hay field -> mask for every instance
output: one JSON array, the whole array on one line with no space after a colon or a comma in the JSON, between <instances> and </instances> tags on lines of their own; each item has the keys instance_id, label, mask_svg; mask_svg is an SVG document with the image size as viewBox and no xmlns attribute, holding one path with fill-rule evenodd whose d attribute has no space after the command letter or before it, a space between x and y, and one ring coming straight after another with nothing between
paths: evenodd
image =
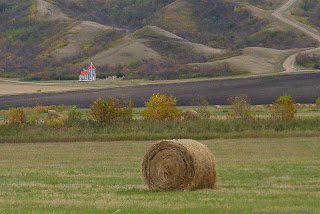
<instances>
[{"instance_id":1,"label":"hay field","mask_svg":"<svg viewBox=\"0 0 320 214\"><path fill-rule=\"evenodd\" d=\"M163 80L151 81L140 79L131 80L113 79L109 79L107 80L103 79L99 79L94 82L80 82L77 80L65 80L39 81L35 81L25 82L16 80L12 80L4 79L0 78L0 96L24 94L31 94L40 93L37 91L41 89L41 93L50 93L72 91L87 90L94 89L115 88L120 87L141 86L145 85L168 84L181 83L190 82L205 81L203 80L218 79L216 78L203 78L193 79L171 80Z\"/></svg>"},{"instance_id":2,"label":"hay field","mask_svg":"<svg viewBox=\"0 0 320 214\"><path fill-rule=\"evenodd\" d=\"M44 84L30 83L26 83L20 82L22 83L5 82L1 82L0 80L0 95L7 95L26 94L41 93L56 92L71 91L85 89L89 89L89 87L73 86L72 85L72 84L67 85L55 84ZM40 92L38 91L41 90Z\"/></svg>"},{"instance_id":3,"label":"hay field","mask_svg":"<svg viewBox=\"0 0 320 214\"><path fill-rule=\"evenodd\" d=\"M216 159L218 174L217 190L213 190L165 192L151 191L143 184L140 165L144 154L153 142L105 142L22 144L0 144L0 213L138 213L274 213L318 213L320 209L319 201L320 197L320 179L318 173L320 169L320 138L283 138L281 139L249 139L227 140L212 140L202 141L213 153Z\"/></svg>"}]
</instances>

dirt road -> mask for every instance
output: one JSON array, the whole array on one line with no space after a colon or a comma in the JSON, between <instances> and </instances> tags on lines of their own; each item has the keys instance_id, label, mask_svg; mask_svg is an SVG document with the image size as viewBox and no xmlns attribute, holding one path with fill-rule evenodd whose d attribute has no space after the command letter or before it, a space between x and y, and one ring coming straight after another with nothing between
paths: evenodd
<instances>
[{"instance_id":1,"label":"dirt road","mask_svg":"<svg viewBox=\"0 0 320 214\"><path fill-rule=\"evenodd\" d=\"M291 20L283 16L283 12L290 8L297 0L288 0L284 5L273 12L272 15L276 18L285 23L305 33L320 42L320 36L319 32L315 29L314 29L309 26L303 24L296 21ZM295 72L299 71L295 68L294 64L295 62L295 58L298 53L297 53L293 55L292 55L286 59L284 63L283 64L284 69L285 67L285 72ZM309 53L320 50L320 48L314 48L316 49L312 49L302 52Z\"/></svg>"},{"instance_id":2,"label":"dirt road","mask_svg":"<svg viewBox=\"0 0 320 214\"><path fill-rule=\"evenodd\" d=\"M0 96L0 109L7 109L10 107L42 105L57 105L61 104L70 105L77 105L78 107L87 108L92 104L95 99L104 98L108 96L119 97L126 95L132 98L136 106L143 106L145 101L154 93L171 94L178 99L178 105L189 105L192 99L198 96L205 96L211 105L216 104L222 105L229 104L228 97L243 94L247 94L252 104L268 104L273 102L284 93L289 93L298 103L314 103L316 98L320 96L320 73L310 73L308 74L293 74L237 79L220 80L196 82L171 84L151 85L117 88L103 89L57 93L20 95L8 96Z\"/></svg>"}]
</instances>

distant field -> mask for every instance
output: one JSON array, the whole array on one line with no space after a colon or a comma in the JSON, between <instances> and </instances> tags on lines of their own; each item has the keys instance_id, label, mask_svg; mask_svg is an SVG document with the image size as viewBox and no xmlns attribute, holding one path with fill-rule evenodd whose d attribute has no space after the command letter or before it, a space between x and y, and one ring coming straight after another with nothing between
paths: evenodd
<instances>
[{"instance_id":1,"label":"distant field","mask_svg":"<svg viewBox=\"0 0 320 214\"><path fill-rule=\"evenodd\" d=\"M149 191L142 181L140 165L144 154L153 142L148 141L66 143L22 144L0 144L0 213L319 213L320 190L319 186L320 180L318 173L320 169L320 138L296 138L268 139L258 138L259 139L215 140L200 141L209 147L216 159L218 174L217 190L210 190L166 192Z\"/></svg>"},{"instance_id":2,"label":"distant field","mask_svg":"<svg viewBox=\"0 0 320 214\"><path fill-rule=\"evenodd\" d=\"M245 94L249 97L251 104L257 105L264 104L271 104L280 96L284 93L288 93L294 98L296 102L303 103L314 103L319 96L320 92L319 85L320 73L305 73L303 74L292 74L242 78L226 79L218 79L205 81L201 81L190 79L187 81L168 81L164 82L160 81L162 83L178 83L176 84L158 84L152 81L141 83L140 86L132 87L107 88L60 93L23 95L9 96L0 96L0 99L4 102L0 102L0 109L7 109L10 107L44 105L58 105L62 104L69 105L76 105L82 108L87 108L92 104L95 99L109 97L120 97L124 95L132 98L136 107L144 106L144 102L148 100L153 93L167 94L171 94L177 98L177 105L182 106L189 105L192 100L198 96L204 96L211 105L229 105L228 97ZM123 83L130 83L130 81L123 81Z\"/></svg>"},{"instance_id":3,"label":"distant field","mask_svg":"<svg viewBox=\"0 0 320 214\"><path fill-rule=\"evenodd\" d=\"M84 89L84 88L89 89L88 87L74 86L71 84L67 85L51 84L47 84L27 83L19 83L1 82L0 80L0 95L4 95L23 94L27 94L43 92L54 92L71 91L75 90Z\"/></svg>"},{"instance_id":4,"label":"distant field","mask_svg":"<svg viewBox=\"0 0 320 214\"><path fill-rule=\"evenodd\" d=\"M133 80L111 79L99 79L94 82L80 82L77 80L63 80L41 81L35 81L25 82L17 80L9 79L4 79L0 78L0 96L10 95L25 94L47 93L56 92L76 91L81 90L99 89L108 88L126 87L135 86L146 85L165 84L176 83L195 82L207 80L220 79L224 79L224 77L220 77L218 78L204 78L190 79L168 80L151 80L137 79Z\"/></svg>"}]
</instances>

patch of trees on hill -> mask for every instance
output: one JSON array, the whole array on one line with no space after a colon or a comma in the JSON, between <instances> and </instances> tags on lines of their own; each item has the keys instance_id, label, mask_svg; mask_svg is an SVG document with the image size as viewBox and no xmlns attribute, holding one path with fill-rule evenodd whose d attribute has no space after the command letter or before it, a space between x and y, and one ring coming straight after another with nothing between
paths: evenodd
<instances>
[{"instance_id":1,"label":"patch of trees on hill","mask_svg":"<svg viewBox=\"0 0 320 214\"><path fill-rule=\"evenodd\" d=\"M147 22L147 20L151 19L155 12L159 10L165 6L175 1L176 0L119 0L115 1L111 0L103 1L93 1L81 0L76 2L67 0L55 0L60 6L63 5L64 10L68 13L76 17L80 17L84 19L98 22L104 24L121 26L122 27L131 29L135 29L143 27Z\"/></svg>"},{"instance_id":2,"label":"patch of trees on hill","mask_svg":"<svg viewBox=\"0 0 320 214\"><path fill-rule=\"evenodd\" d=\"M110 66L112 65L97 66L98 71L97 74L97 78L104 79L108 76L126 77L126 79L138 79L159 80L182 79L188 78L209 77L228 76L239 75L249 73L246 71L232 69L228 63L218 63L209 67L201 68L197 66L191 66L183 64L179 64L172 60L159 59L161 60L149 59L151 60L145 60L132 63L128 65L122 65ZM52 70L39 71L38 73L30 73L23 79L27 81L36 80L78 80L80 71L89 65L81 64L68 64L63 67Z\"/></svg>"},{"instance_id":3,"label":"patch of trees on hill","mask_svg":"<svg viewBox=\"0 0 320 214\"><path fill-rule=\"evenodd\" d=\"M320 55L314 54L299 53L296 57L296 61L298 65L309 68L320 69Z\"/></svg>"},{"instance_id":4,"label":"patch of trees on hill","mask_svg":"<svg viewBox=\"0 0 320 214\"><path fill-rule=\"evenodd\" d=\"M198 6L194 7L194 15L197 19L199 31L204 33L196 34L196 39L201 43L206 44L212 46L216 46L232 48L236 49L246 47L247 39L251 34L259 31L269 23L265 20L260 20L252 16L249 11L242 7L238 7L236 4L228 2L221 0L207 0L203 1L193 0L194 4Z\"/></svg>"},{"instance_id":5,"label":"patch of trees on hill","mask_svg":"<svg viewBox=\"0 0 320 214\"><path fill-rule=\"evenodd\" d=\"M316 40L309 39L305 34L296 35L298 34L290 30L286 32L282 31L276 31L264 30L257 33L251 35L248 39L248 45L254 47L264 47L278 49L286 49L289 47L301 48L306 47L316 47L318 43Z\"/></svg>"},{"instance_id":6,"label":"patch of trees on hill","mask_svg":"<svg viewBox=\"0 0 320 214\"><path fill-rule=\"evenodd\" d=\"M26 73L35 72L35 64L40 68L48 67L47 61L37 62L36 58L43 50L41 43L47 39L58 33L66 27L67 23L49 22L44 22L36 20L32 17L32 6L31 1L17 0L2 0L0 7L2 11L0 14L0 66L2 70L0 70L0 75L6 77L18 77L25 76Z\"/></svg>"},{"instance_id":7,"label":"patch of trees on hill","mask_svg":"<svg viewBox=\"0 0 320 214\"><path fill-rule=\"evenodd\" d=\"M307 39L303 34L298 34L294 32L276 31L270 31L266 30L270 21L263 19L259 19L251 15L251 14L246 8L235 3L221 0L207 0L203 1L195 0L190 0L192 3L193 16L196 22L197 29L186 29L177 31L177 35L181 37L186 38L191 41L217 48L241 49L250 46L259 46L278 49L296 48L312 46L315 46L315 41ZM159 21L160 27L169 30L166 24L161 25Z\"/></svg>"},{"instance_id":8,"label":"patch of trees on hill","mask_svg":"<svg viewBox=\"0 0 320 214\"><path fill-rule=\"evenodd\" d=\"M294 11L295 15L302 17L301 21L309 23L320 28L320 1L318 0L303 0L299 3L299 7L298 9ZM307 20L303 19L303 17L307 18Z\"/></svg>"}]
</instances>

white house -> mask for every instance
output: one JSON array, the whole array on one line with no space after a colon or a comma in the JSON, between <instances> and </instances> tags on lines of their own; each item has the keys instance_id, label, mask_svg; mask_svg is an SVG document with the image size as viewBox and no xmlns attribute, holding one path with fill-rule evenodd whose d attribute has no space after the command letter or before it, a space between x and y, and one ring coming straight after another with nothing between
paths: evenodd
<instances>
[{"instance_id":1,"label":"white house","mask_svg":"<svg viewBox=\"0 0 320 214\"><path fill-rule=\"evenodd\" d=\"M88 70L83 70L79 76L79 81L96 81L96 69L91 61L91 64Z\"/></svg>"}]
</instances>

